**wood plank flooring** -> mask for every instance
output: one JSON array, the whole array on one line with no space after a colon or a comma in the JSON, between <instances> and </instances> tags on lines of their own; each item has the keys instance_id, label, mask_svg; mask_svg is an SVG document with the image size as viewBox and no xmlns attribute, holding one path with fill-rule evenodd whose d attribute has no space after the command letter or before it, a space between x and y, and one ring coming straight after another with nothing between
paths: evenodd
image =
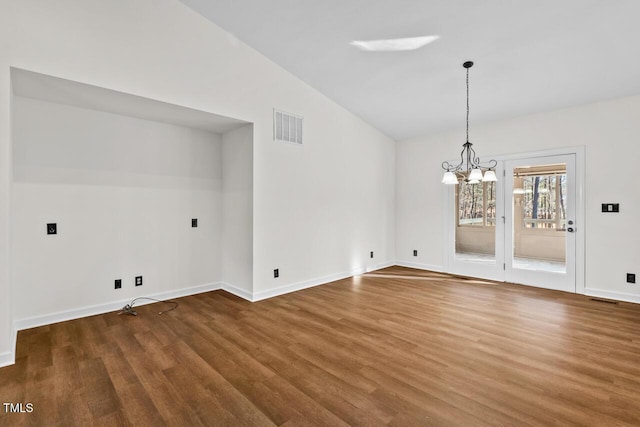
<instances>
[{"instance_id":1,"label":"wood plank flooring","mask_svg":"<svg viewBox=\"0 0 640 427\"><path fill-rule=\"evenodd\" d=\"M159 304L138 307L138 317L105 314L19 332L16 365L0 369L0 401L33 404L33 413L6 413L0 406L0 425L76 425L197 426L201 425L290 426L322 425L407 426L556 426L640 426L640 306L626 303L611 304L593 301L589 297L514 285L467 279L398 267L390 268L252 304L220 290L181 299L179 309L158 316Z\"/></svg>"}]
</instances>

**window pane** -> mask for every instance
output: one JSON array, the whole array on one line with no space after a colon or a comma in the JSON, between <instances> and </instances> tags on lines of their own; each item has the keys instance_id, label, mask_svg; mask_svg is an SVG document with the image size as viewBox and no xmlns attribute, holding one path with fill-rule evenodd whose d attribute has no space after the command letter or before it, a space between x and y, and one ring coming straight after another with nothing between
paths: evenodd
<instances>
[{"instance_id":1,"label":"window pane","mask_svg":"<svg viewBox=\"0 0 640 427\"><path fill-rule=\"evenodd\" d=\"M457 223L455 239L456 258L461 257L469 261L485 263L495 263L495 251L496 243L495 239L496 195L496 182L489 182L474 184L467 184L463 182L457 186Z\"/></svg>"},{"instance_id":2,"label":"window pane","mask_svg":"<svg viewBox=\"0 0 640 427\"><path fill-rule=\"evenodd\" d=\"M484 226L483 213L483 184L468 184L463 182L458 185L459 202L458 225Z\"/></svg>"}]
</instances>

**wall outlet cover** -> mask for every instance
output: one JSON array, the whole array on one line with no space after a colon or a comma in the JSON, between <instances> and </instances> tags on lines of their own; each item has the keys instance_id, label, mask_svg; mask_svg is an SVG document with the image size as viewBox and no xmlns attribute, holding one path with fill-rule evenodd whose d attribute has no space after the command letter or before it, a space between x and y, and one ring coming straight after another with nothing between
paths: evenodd
<instances>
[{"instance_id":1,"label":"wall outlet cover","mask_svg":"<svg viewBox=\"0 0 640 427\"><path fill-rule=\"evenodd\" d=\"M114 284L114 288L117 289L121 289L122 285L122 283L121 279L116 279Z\"/></svg>"},{"instance_id":2,"label":"wall outlet cover","mask_svg":"<svg viewBox=\"0 0 640 427\"><path fill-rule=\"evenodd\" d=\"M191 226L195 228L198 227L198 220L197 218L193 218L191 221Z\"/></svg>"},{"instance_id":3,"label":"wall outlet cover","mask_svg":"<svg viewBox=\"0 0 640 427\"><path fill-rule=\"evenodd\" d=\"M418 256L418 251L417 250L413 250L413 256Z\"/></svg>"},{"instance_id":4,"label":"wall outlet cover","mask_svg":"<svg viewBox=\"0 0 640 427\"><path fill-rule=\"evenodd\" d=\"M48 223L47 226L47 235L53 235L57 234L57 224L55 223Z\"/></svg>"},{"instance_id":5,"label":"wall outlet cover","mask_svg":"<svg viewBox=\"0 0 640 427\"><path fill-rule=\"evenodd\" d=\"M626 279L627 283L631 283L635 284L636 282L635 273L627 273L626 275Z\"/></svg>"},{"instance_id":6,"label":"wall outlet cover","mask_svg":"<svg viewBox=\"0 0 640 427\"><path fill-rule=\"evenodd\" d=\"M143 277L141 276L136 276L135 279L135 286L142 286L143 282Z\"/></svg>"},{"instance_id":7,"label":"wall outlet cover","mask_svg":"<svg viewBox=\"0 0 640 427\"><path fill-rule=\"evenodd\" d=\"M275 269L273 270L274 278L278 278L279 276L279 269Z\"/></svg>"}]
</instances>

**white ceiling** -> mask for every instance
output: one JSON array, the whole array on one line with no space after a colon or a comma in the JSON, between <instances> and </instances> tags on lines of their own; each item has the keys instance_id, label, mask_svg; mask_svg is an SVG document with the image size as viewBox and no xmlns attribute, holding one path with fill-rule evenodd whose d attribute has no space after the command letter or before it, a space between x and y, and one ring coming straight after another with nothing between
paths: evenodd
<instances>
[{"instance_id":1,"label":"white ceiling","mask_svg":"<svg viewBox=\"0 0 640 427\"><path fill-rule=\"evenodd\" d=\"M396 140L464 127L465 111L465 75L461 64L466 60L476 61L470 73L471 95L471 135L474 124L640 93L640 57L638 53L640 0L277 0L180 0L187 5ZM353 40L411 37L438 34L440 39L415 52L363 52L348 44Z\"/></svg>"},{"instance_id":2,"label":"white ceiling","mask_svg":"<svg viewBox=\"0 0 640 427\"><path fill-rule=\"evenodd\" d=\"M83 108L171 124L179 126L204 130L210 132L223 134L231 130L244 126L247 122L181 106L86 84L21 69L11 68L12 87L14 95Z\"/></svg>"}]
</instances>

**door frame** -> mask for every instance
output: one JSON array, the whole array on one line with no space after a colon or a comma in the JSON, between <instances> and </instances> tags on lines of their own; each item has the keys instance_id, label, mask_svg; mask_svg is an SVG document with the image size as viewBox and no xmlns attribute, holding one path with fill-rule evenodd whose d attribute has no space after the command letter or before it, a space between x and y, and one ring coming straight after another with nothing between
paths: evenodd
<instances>
[{"instance_id":1,"label":"door frame","mask_svg":"<svg viewBox=\"0 0 640 427\"><path fill-rule=\"evenodd\" d=\"M576 193L575 153L566 155L559 155L510 160L504 162L505 170L505 237L504 241L505 249L505 281L533 286L544 283L546 288L562 290L569 292L576 292L576 279L575 275L576 261L576 235L583 230L578 225L575 215ZM515 223L514 206L515 199L512 191L514 184L513 175L515 168L523 166L536 166L548 164L559 164L563 162L566 166L567 184L567 196L566 204L567 220L572 220L571 225L576 231L572 233L565 231L563 240L566 251L565 256L565 273L560 273L541 270L517 268L514 264Z\"/></svg>"},{"instance_id":2,"label":"door frame","mask_svg":"<svg viewBox=\"0 0 640 427\"><path fill-rule=\"evenodd\" d=\"M455 200L455 189L450 185L442 185L442 198L444 221L443 268L444 272L501 281L505 281L505 272L501 265L505 262L504 246L505 232L505 224L498 219L506 214L506 202L511 203L511 197L506 198L504 180L506 179L504 165L506 161L562 155L575 155L575 202L575 223L576 227L575 240L575 294L585 294L585 239L587 228L585 210L585 178L586 174L585 161L585 146L579 146L569 147L496 156L487 156L495 159L498 163L496 173L499 177L496 189L496 210L497 214L496 229L496 261L493 269L470 263L463 263L455 260L455 229L456 225Z\"/></svg>"}]
</instances>

